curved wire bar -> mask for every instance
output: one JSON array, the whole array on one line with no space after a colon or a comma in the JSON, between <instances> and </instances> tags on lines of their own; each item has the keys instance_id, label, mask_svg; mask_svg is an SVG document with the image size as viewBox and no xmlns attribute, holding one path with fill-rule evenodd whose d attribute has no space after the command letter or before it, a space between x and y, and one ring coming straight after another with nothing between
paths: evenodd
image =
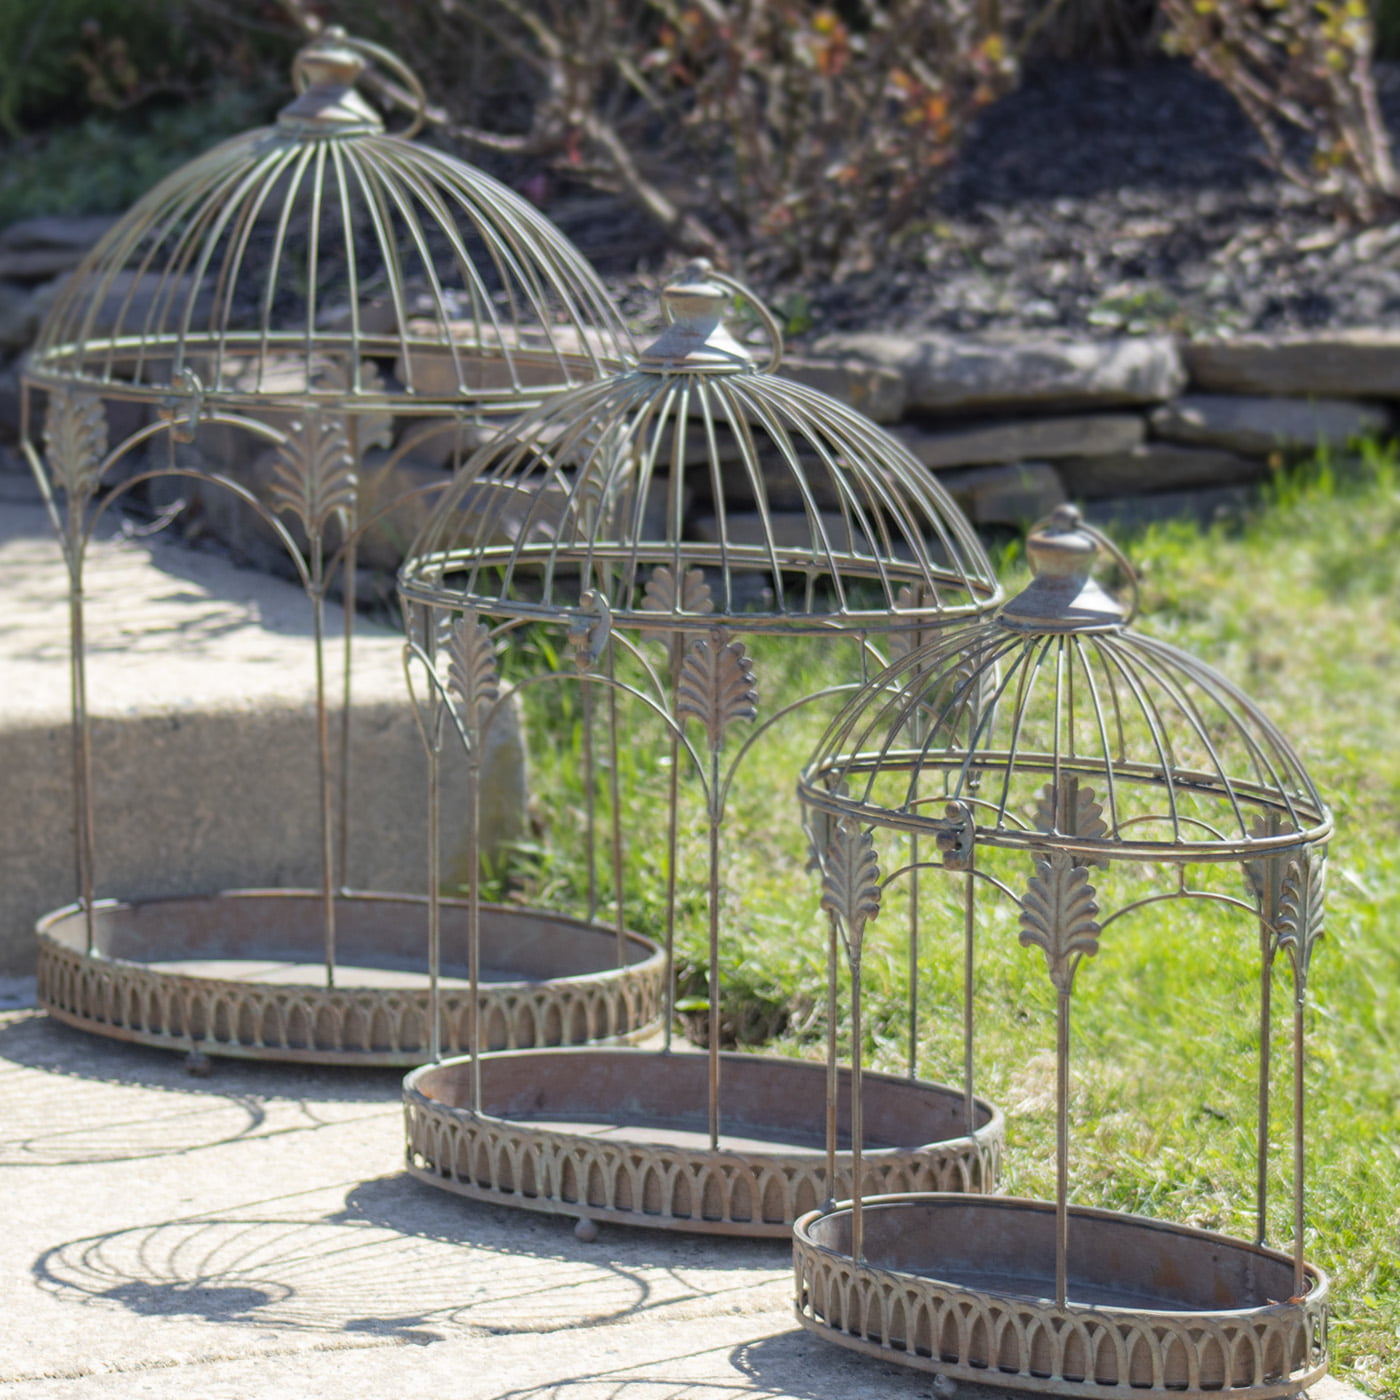
<instances>
[{"instance_id":1,"label":"curved wire bar","mask_svg":"<svg viewBox=\"0 0 1400 1400\"><path fill-rule=\"evenodd\" d=\"M484 403L517 406L522 394L541 395L585 382L622 365L632 353L631 336L588 263L555 227L516 193L450 155L374 129L331 133L280 124L236 136L191 162L148 192L95 248L60 295L38 336L27 376L38 384L84 382L122 398L149 398L177 387L186 366L208 378L210 396L269 395L270 360L290 356L301 368L302 385L291 397L332 407L347 395L408 412L426 412L466 393ZM360 365L370 357L398 354L401 386L366 391ZM383 286L391 311L387 329L364 322L363 294ZM340 357L347 370L344 387L313 385L321 356ZM348 300L348 328L323 326L319 311L332 297ZM456 367L454 391L435 391L427 381L444 361ZM501 365L504 380L491 384L491 361Z\"/></svg>"},{"instance_id":2,"label":"curved wire bar","mask_svg":"<svg viewBox=\"0 0 1400 1400\"><path fill-rule=\"evenodd\" d=\"M980 545L952 503L900 446L822 396L756 371L712 375L634 372L578 390L522 420L506 441L479 448L412 547L400 583L413 600L472 607L489 614L568 619L583 608L578 593L562 585L576 577L615 580L607 598L618 624L656 627L662 615L674 630L703 630L722 622L737 631L789 633L841 625L886 630L928 628L994 603L997 589ZM712 611L691 614L677 600L665 615L645 608L640 574L658 565L678 574L697 567L716 570ZM712 537L706 541L684 538L684 499L694 479L715 510ZM789 542L776 533L768 473L776 473L810 540ZM746 571L763 575L773 598L752 609L741 602L734 581ZM666 502L660 527L648 520L647 503L653 491ZM500 542L500 528L513 503L521 508L508 542ZM848 589L857 582L873 587L880 601L853 598ZM901 586L923 591L919 606L900 597ZM473 512L473 502L490 489L498 498ZM736 511L756 517L740 534ZM803 581L797 596L787 597L790 580ZM518 585L529 576L539 579L533 592ZM725 443L737 454L726 465Z\"/></svg>"}]
</instances>

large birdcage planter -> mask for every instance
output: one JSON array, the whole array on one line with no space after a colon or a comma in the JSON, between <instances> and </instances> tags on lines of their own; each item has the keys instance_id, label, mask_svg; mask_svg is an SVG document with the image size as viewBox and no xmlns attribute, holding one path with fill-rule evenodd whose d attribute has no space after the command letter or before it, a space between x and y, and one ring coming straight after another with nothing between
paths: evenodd
<instances>
[{"instance_id":1,"label":"large birdcage planter","mask_svg":"<svg viewBox=\"0 0 1400 1400\"><path fill-rule=\"evenodd\" d=\"M926 892L943 875L958 882L966 914L966 966L973 968L981 900L1010 899L1022 944L1044 959L1055 1009L1055 1192L1052 1200L914 1193L864 1196L811 1212L796 1224L797 1315L805 1327L839 1345L949 1377L1066 1395L1218 1392L1263 1397L1294 1395L1326 1372L1328 1279L1304 1258L1304 1053L1308 975L1322 924L1323 871L1331 818L1288 741L1236 687L1185 652L1134 631L1130 615L1089 576L1104 539L1064 506L1028 538L1034 579L997 617L920 647L869 683L824 736L798 785L823 872L823 903L848 957L856 999L858 1073L860 960L866 926L892 888L923 870ZM1255 1225L1250 1240L1070 1201L1071 1012L1076 986L1124 916L1155 918L1179 901L1200 901L1246 929L1242 949L1258 948L1256 1088L1245 1118L1255 1126L1255 1180L1239 1189ZM1290 989L1292 1053L1286 1153L1272 1162L1274 989L1280 979ZM1275 1168L1289 1175L1288 1248L1268 1244L1282 1212L1269 1213Z\"/></svg>"},{"instance_id":2,"label":"large birdcage planter","mask_svg":"<svg viewBox=\"0 0 1400 1400\"><path fill-rule=\"evenodd\" d=\"M782 336L767 317L773 351L764 370L724 326L733 283L696 263L662 293L667 327L631 370L540 407L498 443L483 447L439 506L400 574L415 685L433 763L453 744L473 754L508 673L521 691L568 692L577 747L579 869L572 890L588 917L627 926L633 876L644 866L665 893L657 928L668 962L664 1045L642 1052L474 1054L423 1067L405 1081L410 1171L464 1195L588 1219L717 1233L784 1236L801 1210L849 1189L850 1154L823 1150L824 1116L843 1113L850 1092L811 1064L722 1050L726 912L744 897L724 876L733 841L732 800L752 755L786 735L817 732L858 681L923 634L996 605L998 588L978 540L944 492L895 441L843 405L774 374ZM995 1176L1003 1124L993 1106L917 1077L912 1060L909 1079L869 1078L881 1133L869 1180L891 1190L920 1179L956 1191L988 1189ZM673 1043L675 936L686 919L704 941L703 1056ZM822 639L819 675L795 673L785 662L807 638ZM642 796L631 808L619 774L630 767Z\"/></svg>"},{"instance_id":3,"label":"large birdcage planter","mask_svg":"<svg viewBox=\"0 0 1400 1400\"><path fill-rule=\"evenodd\" d=\"M39 1000L58 1017L102 1034L205 1054L400 1065L421 1062L430 1049L426 902L423 895L358 887L348 832L371 821L373 794L356 788L351 769L357 586L363 566L397 567L389 540L415 530L466 454L528 406L619 368L632 351L629 336L583 256L524 199L466 163L414 140L426 101L416 78L385 50L330 29L295 58L295 96L270 126L232 138L165 179L118 221L63 287L25 367L25 446L62 545L71 588L78 903L40 921ZM316 700L307 739L318 773L304 796L319 880L311 889L224 890L128 903L100 898L85 613L85 564L98 526L133 493L178 493L197 504L237 510L250 539L301 586L308 600ZM584 926L493 908L478 925L476 997L467 1004L462 918L448 902L433 976L445 979L436 1006L447 1045L464 1049L479 1017L482 1043L505 1046L598 1039L626 1041L646 1031L659 1010L661 961L643 938L600 939ZM392 133L355 87L372 63L412 109L404 130ZM122 885L140 890L146 872L125 870ZM330 626L334 598L344 605L343 625Z\"/></svg>"}]
</instances>

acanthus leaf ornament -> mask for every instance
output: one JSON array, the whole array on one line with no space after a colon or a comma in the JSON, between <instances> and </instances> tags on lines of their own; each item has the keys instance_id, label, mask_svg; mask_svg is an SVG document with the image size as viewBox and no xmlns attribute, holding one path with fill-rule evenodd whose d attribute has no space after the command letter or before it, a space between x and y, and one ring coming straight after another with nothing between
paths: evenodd
<instances>
[{"instance_id":1,"label":"acanthus leaf ornament","mask_svg":"<svg viewBox=\"0 0 1400 1400\"><path fill-rule=\"evenodd\" d=\"M1265 853L1241 863L1246 887L1259 902L1262 916L1271 923L1276 919L1284 880L1289 863L1289 853L1285 851L1281 853ZM1280 824L1276 816L1260 814L1255 816L1250 829L1250 839L1262 841L1280 834Z\"/></svg>"},{"instance_id":2,"label":"acanthus leaf ornament","mask_svg":"<svg viewBox=\"0 0 1400 1400\"><path fill-rule=\"evenodd\" d=\"M822 883L821 908L836 920L852 964L860 961L865 925L879 913L881 905L880 872L872 834L842 817L834 826L822 862Z\"/></svg>"},{"instance_id":3,"label":"acanthus leaf ornament","mask_svg":"<svg viewBox=\"0 0 1400 1400\"><path fill-rule=\"evenodd\" d=\"M336 415L317 415L291 423L287 440L278 449L269 490L274 509L279 513L291 513L299 520L309 537L321 537L330 518L338 511L354 509L358 480L343 421Z\"/></svg>"},{"instance_id":4,"label":"acanthus leaf ornament","mask_svg":"<svg viewBox=\"0 0 1400 1400\"><path fill-rule=\"evenodd\" d=\"M684 571L678 587L675 573L667 565L660 565L655 568L645 584L641 607L643 611L665 614L681 613L699 615L712 613L714 605L710 588L701 569L695 568Z\"/></svg>"},{"instance_id":5,"label":"acanthus leaf ornament","mask_svg":"<svg viewBox=\"0 0 1400 1400\"><path fill-rule=\"evenodd\" d=\"M1305 985L1315 945L1325 932L1325 885L1326 855L1320 848L1310 848L1290 861L1283 883L1277 922L1277 946L1291 958L1299 988Z\"/></svg>"},{"instance_id":6,"label":"acanthus leaf ornament","mask_svg":"<svg viewBox=\"0 0 1400 1400\"><path fill-rule=\"evenodd\" d=\"M1069 852L1058 850L1035 862L1035 872L1021 901L1019 942L1024 946L1039 946L1045 955L1051 979L1059 993L1069 994L1079 958L1097 954L1100 926L1095 917L1099 910L1086 867L1077 864Z\"/></svg>"},{"instance_id":7,"label":"acanthus leaf ornament","mask_svg":"<svg viewBox=\"0 0 1400 1400\"><path fill-rule=\"evenodd\" d=\"M97 397L61 388L50 393L45 420L45 444L47 457L54 476L72 502L84 502L97 488L108 443L108 427L103 404Z\"/></svg>"},{"instance_id":8,"label":"acanthus leaf ornament","mask_svg":"<svg viewBox=\"0 0 1400 1400\"><path fill-rule=\"evenodd\" d=\"M742 641L728 640L723 629L715 629L706 637L698 638L687 648L676 685L678 720L694 717L703 723L711 748L719 747L729 726L740 719L756 719L758 698L753 664Z\"/></svg>"},{"instance_id":9,"label":"acanthus leaf ornament","mask_svg":"<svg viewBox=\"0 0 1400 1400\"><path fill-rule=\"evenodd\" d=\"M1080 837L1095 841L1105 840L1111 834L1108 825L1103 819L1103 809L1093 789L1074 780L1069 780L1070 785L1066 794L1068 811L1063 809L1055 784L1046 784L1038 794L1033 821L1035 828L1044 833ZM1104 857L1075 854L1076 865L1107 865Z\"/></svg>"},{"instance_id":10,"label":"acanthus leaf ornament","mask_svg":"<svg viewBox=\"0 0 1400 1400\"><path fill-rule=\"evenodd\" d=\"M464 721L477 729L484 724L489 710L500 697L500 678L494 642L489 629L473 611L468 611L449 627L445 643L448 666L447 682L449 693L457 698Z\"/></svg>"}]
</instances>

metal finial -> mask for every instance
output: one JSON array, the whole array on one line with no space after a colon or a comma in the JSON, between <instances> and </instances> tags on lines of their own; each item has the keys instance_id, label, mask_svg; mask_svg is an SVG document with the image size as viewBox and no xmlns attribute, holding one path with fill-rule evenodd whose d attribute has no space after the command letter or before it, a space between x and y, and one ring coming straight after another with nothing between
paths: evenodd
<instances>
[{"instance_id":1,"label":"metal finial","mask_svg":"<svg viewBox=\"0 0 1400 1400\"><path fill-rule=\"evenodd\" d=\"M359 45L349 40L343 29L331 27L299 51L292 63L292 80L298 95L278 113L279 128L321 137L331 131L346 134L362 134L384 130L382 118L355 90L355 84L368 66Z\"/></svg>"},{"instance_id":2,"label":"metal finial","mask_svg":"<svg viewBox=\"0 0 1400 1400\"><path fill-rule=\"evenodd\" d=\"M665 330L640 356L639 369L659 373L694 372L735 372L753 369L753 356L728 332L723 319L731 300L731 290L713 275L712 265L705 259L695 259L684 268L677 279L663 288L661 295L663 313L668 322Z\"/></svg>"},{"instance_id":3,"label":"metal finial","mask_svg":"<svg viewBox=\"0 0 1400 1400\"><path fill-rule=\"evenodd\" d=\"M1035 575L1028 585L1004 606L999 618L1003 625L1019 630L1056 632L1098 630L1121 627L1132 615L1104 591L1090 575L1101 548L1106 548L1126 567L1127 561L1101 533L1085 524L1077 507L1066 504L1058 507L1028 535L1025 548ZM1130 566L1128 572L1136 592L1136 582Z\"/></svg>"}]
</instances>

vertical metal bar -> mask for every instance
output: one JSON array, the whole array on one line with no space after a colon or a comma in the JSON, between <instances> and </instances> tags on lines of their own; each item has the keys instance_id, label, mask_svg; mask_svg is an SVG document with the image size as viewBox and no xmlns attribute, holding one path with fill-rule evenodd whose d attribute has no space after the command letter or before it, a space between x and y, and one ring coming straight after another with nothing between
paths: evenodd
<instances>
[{"instance_id":1,"label":"vertical metal bar","mask_svg":"<svg viewBox=\"0 0 1400 1400\"><path fill-rule=\"evenodd\" d=\"M857 958L851 960L852 987L851 992L852 1022L851 1078L850 1094L852 1194L852 1258L858 1267L863 1261L863 1119L862 1018L860 962Z\"/></svg>"},{"instance_id":2,"label":"vertical metal bar","mask_svg":"<svg viewBox=\"0 0 1400 1400\"><path fill-rule=\"evenodd\" d=\"M827 1071L826 1094L826 1164L827 1190L826 1209L833 1207L837 1197L837 1168L839 1075L838 1050L838 929L834 912L828 918L827 985Z\"/></svg>"},{"instance_id":3,"label":"vertical metal bar","mask_svg":"<svg viewBox=\"0 0 1400 1400\"><path fill-rule=\"evenodd\" d=\"M85 624L82 564L82 545L78 525L73 522L71 501L68 550L70 578L70 676L74 777L76 875L85 920L85 951L91 956L95 946L94 884L95 834L91 722L87 701Z\"/></svg>"},{"instance_id":4,"label":"vertical metal bar","mask_svg":"<svg viewBox=\"0 0 1400 1400\"><path fill-rule=\"evenodd\" d=\"M963 1045L964 1115L966 1133L970 1137L975 1131L974 1080L974 982L975 958L975 877L970 871L965 875L964 894L964 950Z\"/></svg>"},{"instance_id":5,"label":"vertical metal bar","mask_svg":"<svg viewBox=\"0 0 1400 1400\"><path fill-rule=\"evenodd\" d=\"M910 835L910 859L908 937L908 1078L917 1078L919 1021L918 1010L919 964L919 882L918 855L919 843L917 835Z\"/></svg>"},{"instance_id":6,"label":"vertical metal bar","mask_svg":"<svg viewBox=\"0 0 1400 1400\"><path fill-rule=\"evenodd\" d=\"M596 861L596 812L593 697L590 678L586 674L583 678L582 711L583 741L584 792L586 827L585 831L588 898L587 920L592 923L596 918L599 900Z\"/></svg>"},{"instance_id":7,"label":"vertical metal bar","mask_svg":"<svg viewBox=\"0 0 1400 1400\"><path fill-rule=\"evenodd\" d=\"M440 992L441 953L441 872L440 739L440 715L428 757L428 953L429 1057L434 1064L442 1059Z\"/></svg>"},{"instance_id":8,"label":"vertical metal bar","mask_svg":"<svg viewBox=\"0 0 1400 1400\"><path fill-rule=\"evenodd\" d=\"M1301 1297L1305 1287L1304 1264L1304 1189L1305 1167L1304 1122L1304 1030L1306 987L1306 973L1295 969L1296 985L1293 1033L1293 1131L1294 1297ZM1307 952L1301 949L1298 956L1305 957Z\"/></svg>"},{"instance_id":9,"label":"vertical metal bar","mask_svg":"<svg viewBox=\"0 0 1400 1400\"><path fill-rule=\"evenodd\" d=\"M1256 1164L1256 1222L1255 1243L1263 1245L1267 1236L1268 1159L1271 1077L1273 939L1274 935L1271 917L1260 917L1260 973ZM1272 871L1265 873L1266 886L1272 883Z\"/></svg>"},{"instance_id":10,"label":"vertical metal bar","mask_svg":"<svg viewBox=\"0 0 1400 1400\"><path fill-rule=\"evenodd\" d=\"M674 964L675 912L677 885L679 778L680 745L678 735L672 730L670 741L670 766L668 799L666 920L664 951L664 1050L669 1052L672 1047L675 1012L675 968ZM671 715L676 713L675 682L682 664L683 636L679 633L672 633L670 643Z\"/></svg>"},{"instance_id":11,"label":"vertical metal bar","mask_svg":"<svg viewBox=\"0 0 1400 1400\"><path fill-rule=\"evenodd\" d=\"M1057 1018L1056 1085L1056 1306L1063 1308L1067 1300L1068 1206L1068 1123L1070 999L1068 991L1060 991L1058 999Z\"/></svg>"},{"instance_id":12,"label":"vertical metal bar","mask_svg":"<svg viewBox=\"0 0 1400 1400\"><path fill-rule=\"evenodd\" d=\"M619 767L620 755L616 685L609 685L608 690L609 763L609 793L611 812L611 856L615 910L616 966L621 969L626 963L626 943L624 921L624 861ZM616 676L615 647L610 641L607 650L609 679L615 681Z\"/></svg>"},{"instance_id":13,"label":"vertical metal bar","mask_svg":"<svg viewBox=\"0 0 1400 1400\"><path fill-rule=\"evenodd\" d=\"M343 528L349 537L342 563L342 601L344 610L341 691L342 714L340 723L338 772L339 780L339 795L337 861L338 883L343 887L349 886L348 857L350 794L350 745L352 721L352 655L357 606L357 564L358 542L353 536L356 520L347 512Z\"/></svg>"},{"instance_id":14,"label":"vertical metal bar","mask_svg":"<svg viewBox=\"0 0 1400 1400\"><path fill-rule=\"evenodd\" d=\"M720 1084L719 1040L720 1036L719 923L720 884L719 879L719 828L720 744L712 741L710 748L710 767L708 856L709 872L708 891L709 913L708 980L708 1041L709 1138L711 1151L718 1150L720 1127L719 1098Z\"/></svg>"},{"instance_id":15,"label":"vertical metal bar","mask_svg":"<svg viewBox=\"0 0 1400 1400\"><path fill-rule=\"evenodd\" d=\"M326 981L327 988L334 988L335 950L334 824L328 711L326 698L324 588L321 541L318 534L312 540L312 602L316 692L316 717L320 791L321 853L321 883Z\"/></svg>"},{"instance_id":16,"label":"vertical metal bar","mask_svg":"<svg viewBox=\"0 0 1400 1400\"><path fill-rule=\"evenodd\" d=\"M466 876L466 956L468 984L468 1003L472 1009L472 1113L482 1113L482 861L480 857L480 830L482 826L482 774L479 761L482 750L482 729L475 713L470 718L469 734L472 739L472 750L466 758L466 846L470 854Z\"/></svg>"}]
</instances>

